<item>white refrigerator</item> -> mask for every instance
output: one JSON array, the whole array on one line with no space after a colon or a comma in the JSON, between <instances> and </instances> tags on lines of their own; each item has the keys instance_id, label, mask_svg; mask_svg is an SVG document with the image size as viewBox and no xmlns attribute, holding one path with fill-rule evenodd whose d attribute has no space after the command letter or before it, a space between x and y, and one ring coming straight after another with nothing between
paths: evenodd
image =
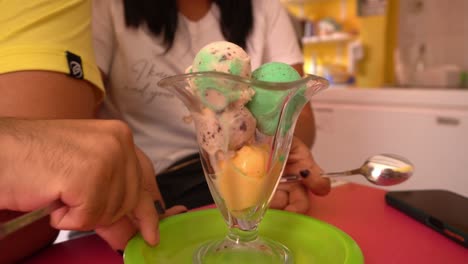
<instances>
[{"instance_id":1,"label":"white refrigerator","mask_svg":"<svg viewBox=\"0 0 468 264\"><path fill-rule=\"evenodd\" d=\"M317 136L312 151L317 162L326 171L338 171L357 168L371 155L382 153L395 153L407 158L415 165L415 173L408 181L396 186L383 188L391 190L428 189L446 189L468 197L468 90L388 88L369 89L359 88L331 88L318 93L311 101L316 120ZM352 176L345 180L370 185L362 176Z\"/></svg>"}]
</instances>

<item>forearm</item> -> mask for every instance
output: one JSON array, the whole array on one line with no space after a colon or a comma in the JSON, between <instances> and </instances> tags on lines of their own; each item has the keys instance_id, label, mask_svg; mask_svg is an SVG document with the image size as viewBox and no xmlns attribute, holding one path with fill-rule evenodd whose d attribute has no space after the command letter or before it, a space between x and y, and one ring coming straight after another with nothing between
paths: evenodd
<instances>
[{"instance_id":1,"label":"forearm","mask_svg":"<svg viewBox=\"0 0 468 264\"><path fill-rule=\"evenodd\" d=\"M13 136L16 129L13 125L14 125L10 118L0 118L0 146L2 146L2 151L0 151L0 195L0 210L5 209L11 203L7 200L12 198L11 191L13 177L11 172L12 166L15 166L11 162L13 157L17 156L17 149L13 145Z\"/></svg>"},{"instance_id":2,"label":"forearm","mask_svg":"<svg viewBox=\"0 0 468 264\"><path fill-rule=\"evenodd\" d=\"M39 142L42 142L47 136L38 132L41 124L35 121L8 117L10 118L0 117L0 145L2 149L0 152L0 195L0 210L7 209L22 211L30 210L20 206L21 198L24 198L24 192L28 193L32 191L31 195L35 195L36 191L31 187L36 185L35 182L42 182L39 180L42 171L37 171L33 164L37 164L38 159L38 155L42 156L47 155L41 147ZM40 189L45 192L45 187ZM47 166L42 163L41 166Z\"/></svg>"}]
</instances>

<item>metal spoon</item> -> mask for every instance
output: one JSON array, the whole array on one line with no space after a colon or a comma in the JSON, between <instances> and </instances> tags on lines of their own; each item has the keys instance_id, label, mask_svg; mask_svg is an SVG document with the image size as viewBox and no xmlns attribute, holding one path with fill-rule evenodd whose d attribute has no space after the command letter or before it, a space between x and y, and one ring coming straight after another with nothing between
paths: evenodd
<instances>
[{"instance_id":1,"label":"metal spoon","mask_svg":"<svg viewBox=\"0 0 468 264\"><path fill-rule=\"evenodd\" d=\"M61 207L63 205L59 201L55 201L47 206L25 214L3 223L0 223L0 240L22 228L48 215L53 211Z\"/></svg>"},{"instance_id":2,"label":"metal spoon","mask_svg":"<svg viewBox=\"0 0 468 264\"><path fill-rule=\"evenodd\" d=\"M338 177L356 175L360 174L366 178L370 182L376 185L387 186L395 185L405 181L413 175L414 167L410 161L403 157L393 154L380 154L368 158L360 168L339 172L335 172L321 173L325 177ZM281 182L288 182L300 180L302 178L297 175L288 175L282 177Z\"/></svg>"}]
</instances>

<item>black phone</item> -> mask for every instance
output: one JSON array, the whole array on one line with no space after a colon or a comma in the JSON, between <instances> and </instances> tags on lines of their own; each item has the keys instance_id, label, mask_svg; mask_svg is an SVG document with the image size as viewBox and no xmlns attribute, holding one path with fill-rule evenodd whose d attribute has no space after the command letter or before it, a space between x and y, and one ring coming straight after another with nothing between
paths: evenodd
<instances>
[{"instance_id":1,"label":"black phone","mask_svg":"<svg viewBox=\"0 0 468 264\"><path fill-rule=\"evenodd\" d=\"M385 196L386 203L442 234L454 241L468 248L468 198L450 191L444 190L412 190L408 191L388 191Z\"/></svg>"}]
</instances>

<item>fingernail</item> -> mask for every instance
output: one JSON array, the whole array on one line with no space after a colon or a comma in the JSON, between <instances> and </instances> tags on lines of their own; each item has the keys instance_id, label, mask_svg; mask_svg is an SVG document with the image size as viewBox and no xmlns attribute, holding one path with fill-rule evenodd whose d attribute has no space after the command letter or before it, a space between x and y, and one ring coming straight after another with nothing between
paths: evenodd
<instances>
[{"instance_id":1,"label":"fingernail","mask_svg":"<svg viewBox=\"0 0 468 264\"><path fill-rule=\"evenodd\" d=\"M161 215L165 214L165 210L162 205L160 201L158 200L154 202L155 207L159 215Z\"/></svg>"},{"instance_id":2,"label":"fingernail","mask_svg":"<svg viewBox=\"0 0 468 264\"><path fill-rule=\"evenodd\" d=\"M116 251L119 255L123 256L123 251L121 250L116 250Z\"/></svg>"},{"instance_id":3,"label":"fingernail","mask_svg":"<svg viewBox=\"0 0 468 264\"><path fill-rule=\"evenodd\" d=\"M302 170L301 169L300 174L303 178L307 178L309 176L310 172L307 168L306 170Z\"/></svg>"}]
</instances>

